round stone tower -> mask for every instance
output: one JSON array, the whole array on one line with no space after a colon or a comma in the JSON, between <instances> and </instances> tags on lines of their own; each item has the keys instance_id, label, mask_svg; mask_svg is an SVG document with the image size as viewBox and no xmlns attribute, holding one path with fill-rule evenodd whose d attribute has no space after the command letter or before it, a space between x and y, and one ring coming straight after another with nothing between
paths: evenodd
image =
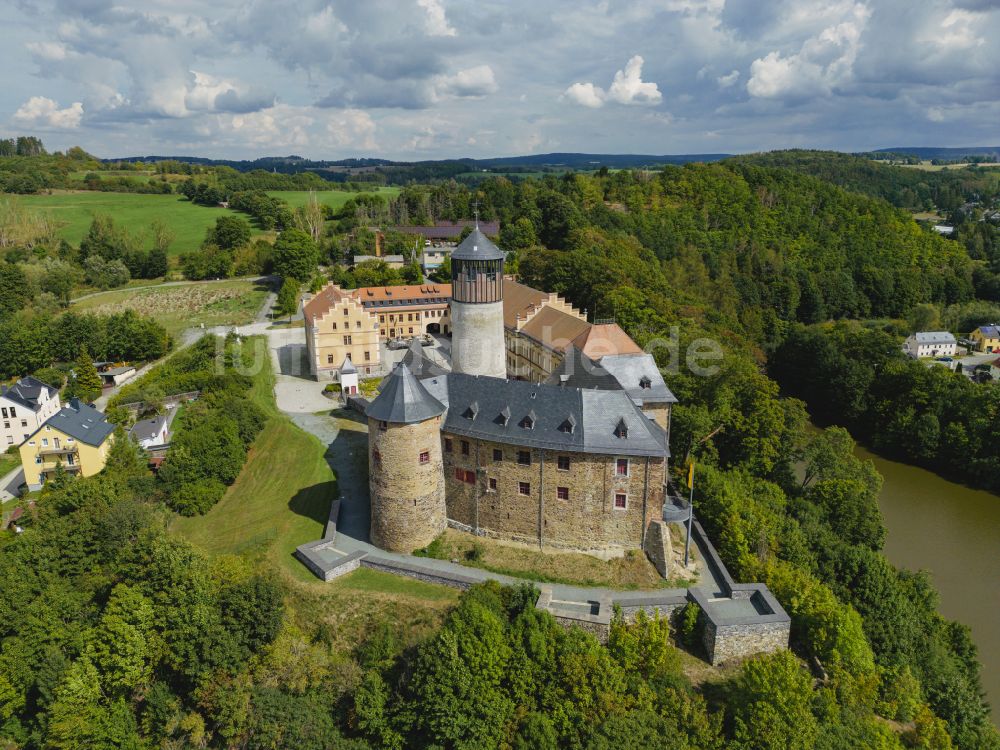
<instances>
[{"instance_id":1,"label":"round stone tower","mask_svg":"<svg viewBox=\"0 0 1000 750\"><path fill-rule=\"evenodd\" d=\"M447 408L429 393L404 363L399 363L383 383L380 392L366 410L369 428L369 457L371 516L370 539L373 544L389 551L409 552L427 545L446 528L447 520L440 431L441 417Z\"/></svg>"},{"instance_id":2,"label":"round stone tower","mask_svg":"<svg viewBox=\"0 0 1000 750\"><path fill-rule=\"evenodd\" d=\"M504 253L479 230L479 224L451 255L452 273L452 299L451 304L452 336L452 372L506 378L506 354L504 336L502 287L503 279Z\"/></svg>"}]
</instances>

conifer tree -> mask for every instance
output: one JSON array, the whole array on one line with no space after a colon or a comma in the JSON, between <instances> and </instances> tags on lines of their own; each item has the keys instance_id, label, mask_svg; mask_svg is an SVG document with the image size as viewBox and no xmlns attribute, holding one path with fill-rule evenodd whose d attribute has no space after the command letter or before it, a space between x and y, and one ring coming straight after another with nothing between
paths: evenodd
<instances>
[{"instance_id":1,"label":"conifer tree","mask_svg":"<svg viewBox=\"0 0 1000 750\"><path fill-rule=\"evenodd\" d=\"M75 365L75 379L72 385L72 395L87 402L93 402L101 393L101 380L93 361L87 349L83 347Z\"/></svg>"}]
</instances>

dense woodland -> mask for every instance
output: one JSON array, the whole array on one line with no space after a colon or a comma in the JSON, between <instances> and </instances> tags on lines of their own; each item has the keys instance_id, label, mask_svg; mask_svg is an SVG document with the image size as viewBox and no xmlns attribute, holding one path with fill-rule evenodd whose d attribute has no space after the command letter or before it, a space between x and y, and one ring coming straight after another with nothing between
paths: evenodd
<instances>
[{"instance_id":1,"label":"dense woodland","mask_svg":"<svg viewBox=\"0 0 1000 750\"><path fill-rule=\"evenodd\" d=\"M292 608L289 585L262 560L206 557L165 531L169 513L204 511L237 473L260 425L258 413L229 414L249 384L237 376L207 377L218 351L209 341L177 356L155 377L122 394L122 398L155 400L196 385L208 395L179 425L186 458L156 479L121 445L98 478L50 484L21 536L0 535L0 577L12 587L0 603L0 742L16 748L162 747L309 748L723 748L1000 748L981 693L976 650L965 627L940 618L927 576L895 570L881 553L885 533L876 500L881 480L871 465L853 458L851 436L843 429L807 432L807 403L822 422L845 423L861 437L915 460L957 438L956 425L964 425L968 464L927 464L996 481L996 385L953 382L944 371L916 370L895 355L901 329L828 321L904 317L931 306L959 328L994 313L983 293L996 277L993 235L963 224L957 241L939 237L887 202L791 170L734 161L641 171L564 175L516 182L490 176L474 191L456 182L407 186L398 197L360 196L338 213L306 212L255 257L295 285L316 282L317 263L343 257L367 226L470 216L474 199L483 218L502 220L500 241L526 283L561 293L593 317L614 317L642 345L679 334L681 354L697 338L715 338L726 350L716 375L697 376L662 347L653 350L680 402L674 411L671 450L678 473L691 457L699 463L699 516L737 579L765 581L792 617L792 653L754 659L705 683L689 681L678 645L698 653L695 618L616 623L607 647L580 631L566 632L532 606L533 591L486 586L468 592L439 628L418 637L393 622L375 623L361 643L333 645L328 624ZM239 218L214 226L190 268L217 261L230 271L249 247L249 225ZM0 313L12 333L24 321L51 321L28 296ZM31 262L17 259L2 266L11 278ZM218 457L218 473L199 458ZM222 357L238 356L229 341Z\"/></svg>"},{"instance_id":2,"label":"dense woodland","mask_svg":"<svg viewBox=\"0 0 1000 750\"><path fill-rule=\"evenodd\" d=\"M1000 196L1000 169L976 167L935 171L901 168L865 157L826 151L788 150L732 158L733 162L788 169L817 177L854 192L884 199L898 207L916 210L937 210L949 217L969 201L989 202ZM884 158L888 154L875 154Z\"/></svg>"},{"instance_id":3,"label":"dense woodland","mask_svg":"<svg viewBox=\"0 0 1000 750\"><path fill-rule=\"evenodd\" d=\"M900 353L897 337L880 330L845 323L834 326L796 327L769 358L769 372L788 393L804 400L815 418L822 423L838 423L849 427L852 433L885 455L923 466L947 476L1000 494L1000 387L985 387L943 367L929 367Z\"/></svg>"}]
</instances>

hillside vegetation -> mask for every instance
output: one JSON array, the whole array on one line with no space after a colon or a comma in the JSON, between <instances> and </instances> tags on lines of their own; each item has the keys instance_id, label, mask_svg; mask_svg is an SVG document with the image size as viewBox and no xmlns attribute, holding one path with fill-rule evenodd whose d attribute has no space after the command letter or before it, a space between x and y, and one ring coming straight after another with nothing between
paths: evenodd
<instances>
[{"instance_id":1,"label":"hillside vegetation","mask_svg":"<svg viewBox=\"0 0 1000 750\"><path fill-rule=\"evenodd\" d=\"M1000 197L1000 168L970 166L960 169L928 171L886 164L869 158L828 151L788 150L756 154L731 158L728 163L784 168L817 177L854 192L884 199L896 206L916 211L929 210L933 208L949 213L968 201Z\"/></svg>"}]
</instances>

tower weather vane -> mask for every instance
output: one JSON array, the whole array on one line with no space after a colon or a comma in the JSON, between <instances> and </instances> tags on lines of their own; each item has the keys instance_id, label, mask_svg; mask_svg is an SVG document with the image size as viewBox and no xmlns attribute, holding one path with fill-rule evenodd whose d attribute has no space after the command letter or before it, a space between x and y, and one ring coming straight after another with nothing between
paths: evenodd
<instances>
[{"instance_id":1,"label":"tower weather vane","mask_svg":"<svg viewBox=\"0 0 1000 750\"><path fill-rule=\"evenodd\" d=\"M479 216L479 209L480 203L478 199L474 199L470 205L472 206L475 220L475 226L477 230L479 228L478 224Z\"/></svg>"}]
</instances>

